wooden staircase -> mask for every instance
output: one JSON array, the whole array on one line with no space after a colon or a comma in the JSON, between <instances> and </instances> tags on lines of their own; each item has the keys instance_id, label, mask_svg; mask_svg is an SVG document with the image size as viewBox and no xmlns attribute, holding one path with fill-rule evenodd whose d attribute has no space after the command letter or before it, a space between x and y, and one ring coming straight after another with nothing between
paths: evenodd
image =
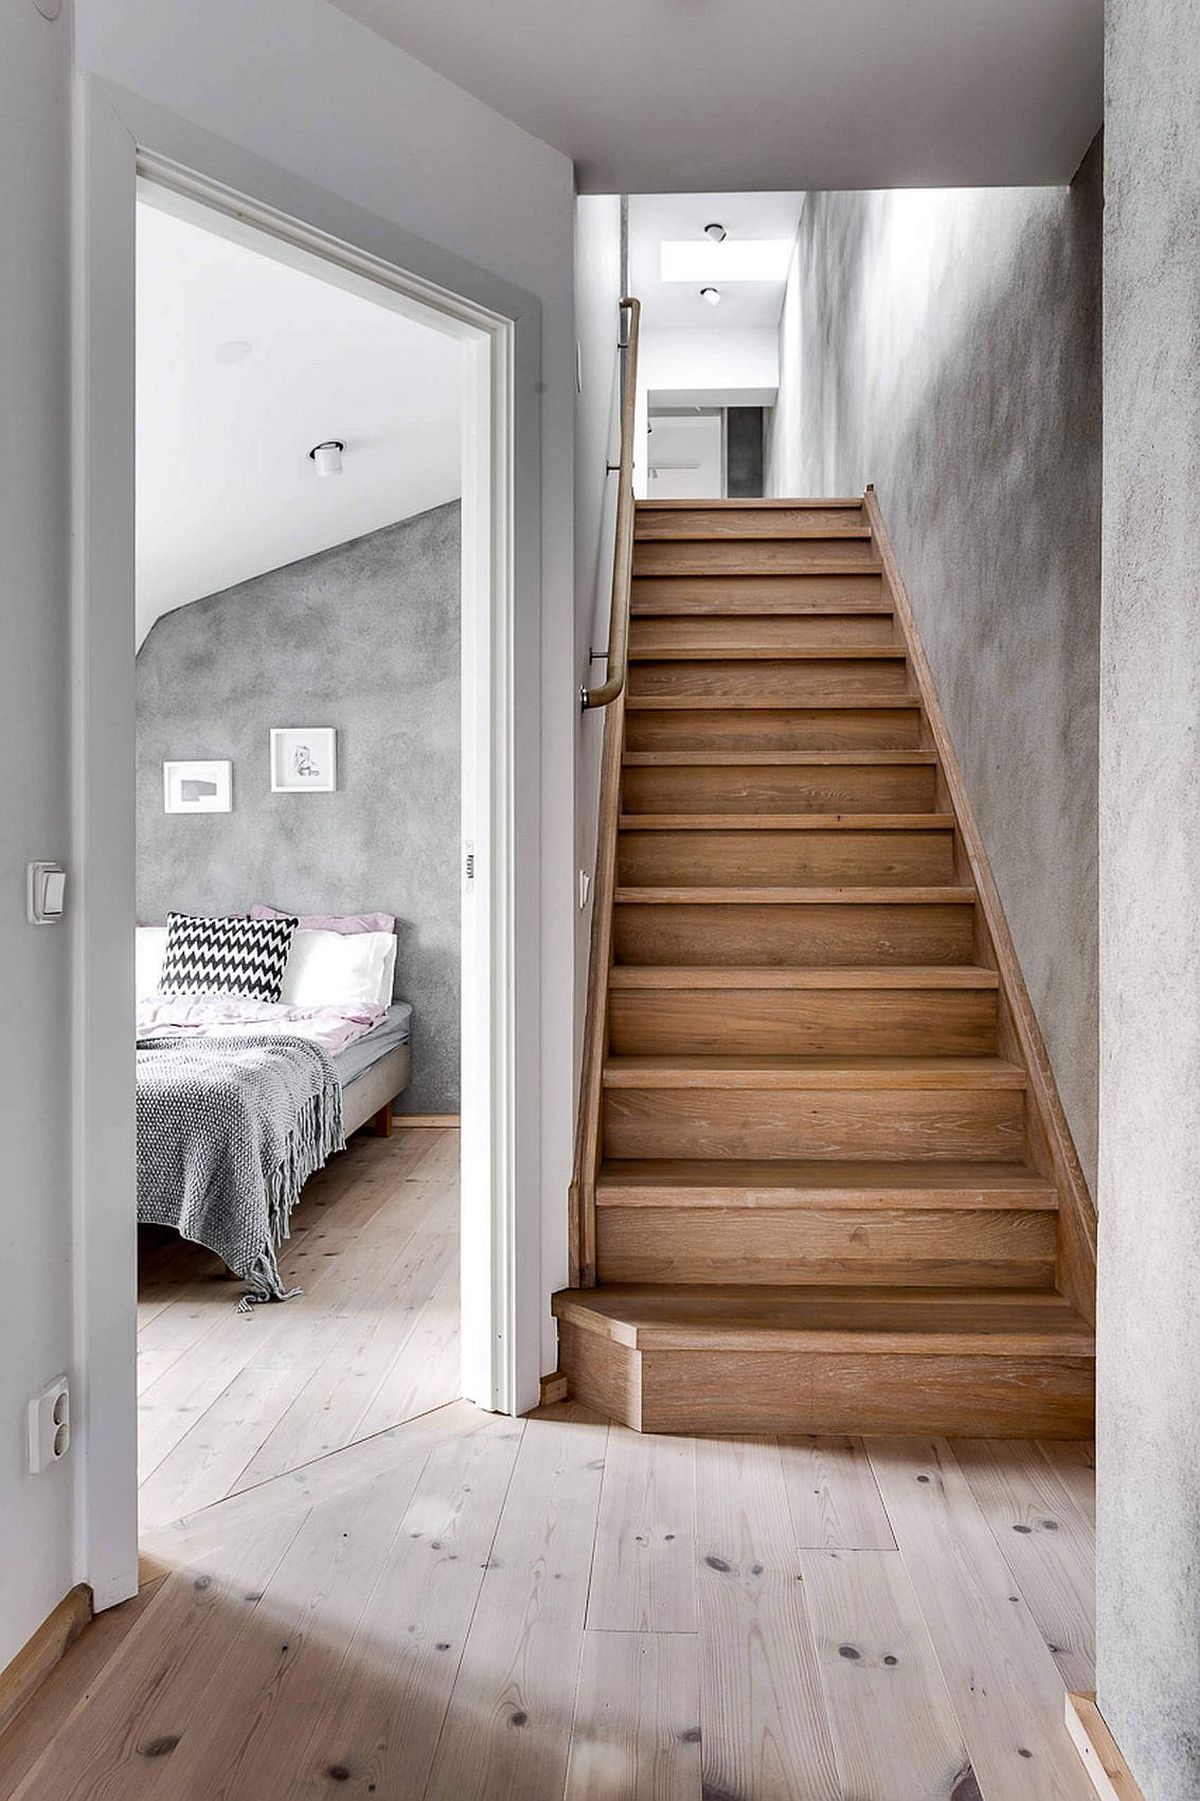
<instances>
[{"instance_id":1,"label":"wooden staircase","mask_svg":"<svg viewBox=\"0 0 1200 1801\"><path fill-rule=\"evenodd\" d=\"M607 716L585 1063L572 1213L573 1286L555 1297L563 1368L574 1396L639 1429L696 1433L869 1431L1070 1437L1091 1432L1093 1360L1094 1216L873 492L861 500L639 504L635 516L628 683Z\"/></svg>"}]
</instances>

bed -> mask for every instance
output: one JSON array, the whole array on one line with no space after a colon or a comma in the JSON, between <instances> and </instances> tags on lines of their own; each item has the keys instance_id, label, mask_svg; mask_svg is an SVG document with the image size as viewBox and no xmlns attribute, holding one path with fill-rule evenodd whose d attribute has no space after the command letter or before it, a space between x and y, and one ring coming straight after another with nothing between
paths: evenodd
<instances>
[{"instance_id":1,"label":"bed","mask_svg":"<svg viewBox=\"0 0 1200 1801\"><path fill-rule=\"evenodd\" d=\"M364 1125L389 1135L394 1101L409 1083L412 1008L392 998L395 957L394 920L386 933L359 926L332 931L263 909L264 918L170 915L167 927L139 928L137 952L138 1220L169 1227L212 1250L249 1285L241 1307L290 1297L280 1278L276 1256L305 1182Z\"/></svg>"},{"instance_id":2,"label":"bed","mask_svg":"<svg viewBox=\"0 0 1200 1801\"><path fill-rule=\"evenodd\" d=\"M383 1020L333 1058L342 1086L343 1131L347 1137L370 1122L379 1135L391 1135L394 1100L406 1089L410 1078L410 1041L412 1008L406 1003L393 1003Z\"/></svg>"}]
</instances>

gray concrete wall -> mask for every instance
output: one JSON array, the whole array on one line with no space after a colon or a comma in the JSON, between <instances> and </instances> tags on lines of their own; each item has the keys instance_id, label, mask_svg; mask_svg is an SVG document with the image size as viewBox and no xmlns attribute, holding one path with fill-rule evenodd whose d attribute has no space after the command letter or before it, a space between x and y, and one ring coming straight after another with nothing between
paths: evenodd
<instances>
[{"instance_id":1,"label":"gray concrete wall","mask_svg":"<svg viewBox=\"0 0 1200 1801\"><path fill-rule=\"evenodd\" d=\"M169 909L210 913L243 911L257 900L303 912L392 911L398 918L396 994L414 1005L412 1083L400 1102L401 1112L456 1113L459 1101L460 847L460 510L457 501L183 607L159 619L138 654L138 916L144 923L161 921ZM275 794L270 790L269 729L293 724L334 725L338 731L338 788L335 793ZM162 763L175 758L230 758L233 762L233 809L229 814L169 815L163 811Z\"/></svg>"},{"instance_id":2,"label":"gray concrete wall","mask_svg":"<svg viewBox=\"0 0 1200 1801\"><path fill-rule=\"evenodd\" d=\"M1084 1168L1095 1179L1097 1093L1097 712L1099 633L1100 377L1100 150L1096 143L1071 189L811 194L802 213L781 329L780 397L771 421L768 492L844 496L876 483Z\"/></svg>"},{"instance_id":3,"label":"gray concrete wall","mask_svg":"<svg viewBox=\"0 0 1200 1801\"><path fill-rule=\"evenodd\" d=\"M1104 576L1101 735L1101 1202L1098 1406L1098 1694L1101 1707L1148 1801L1193 1801L1200 1792L1200 42L1193 0L1108 0L1105 267Z\"/></svg>"}]
</instances>

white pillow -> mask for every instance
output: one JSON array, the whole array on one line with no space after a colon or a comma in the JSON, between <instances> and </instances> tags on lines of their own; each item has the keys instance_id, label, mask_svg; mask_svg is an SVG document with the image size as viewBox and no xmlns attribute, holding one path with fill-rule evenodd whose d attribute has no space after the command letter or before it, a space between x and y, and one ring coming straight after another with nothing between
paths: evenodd
<instances>
[{"instance_id":1,"label":"white pillow","mask_svg":"<svg viewBox=\"0 0 1200 1801\"><path fill-rule=\"evenodd\" d=\"M281 1002L302 1007L353 1005L391 1005L397 941L393 933L344 934L326 930L296 929L282 985Z\"/></svg>"},{"instance_id":2,"label":"white pillow","mask_svg":"<svg viewBox=\"0 0 1200 1801\"><path fill-rule=\"evenodd\" d=\"M136 998L140 1000L157 994L165 954L167 930L165 926L140 926L136 928L135 951L135 982Z\"/></svg>"}]
</instances>

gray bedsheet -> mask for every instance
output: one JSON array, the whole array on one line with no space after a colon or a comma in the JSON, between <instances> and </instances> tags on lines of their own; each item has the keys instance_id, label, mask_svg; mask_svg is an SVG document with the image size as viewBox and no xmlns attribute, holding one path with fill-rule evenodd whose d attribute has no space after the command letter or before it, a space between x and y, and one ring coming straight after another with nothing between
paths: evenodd
<instances>
[{"instance_id":1,"label":"gray bedsheet","mask_svg":"<svg viewBox=\"0 0 1200 1801\"><path fill-rule=\"evenodd\" d=\"M335 1056L333 1062L343 1089L401 1044L408 1042L411 1034L412 1007L408 1004L401 1002L392 1005L383 1020L368 1033L356 1040Z\"/></svg>"}]
</instances>

